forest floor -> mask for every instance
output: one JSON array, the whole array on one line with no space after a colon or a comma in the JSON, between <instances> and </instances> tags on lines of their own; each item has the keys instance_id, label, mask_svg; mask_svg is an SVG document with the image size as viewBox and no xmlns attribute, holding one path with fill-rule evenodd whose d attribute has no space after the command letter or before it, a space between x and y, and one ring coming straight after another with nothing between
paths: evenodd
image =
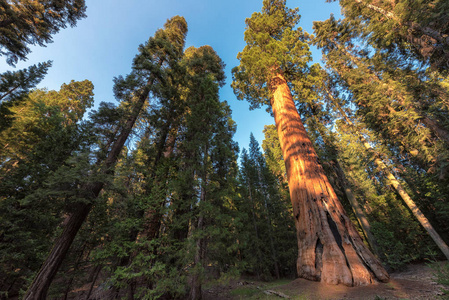
<instances>
[{"instance_id":1,"label":"forest floor","mask_svg":"<svg viewBox=\"0 0 449 300\"><path fill-rule=\"evenodd\" d=\"M203 290L203 300L248 299L297 299L304 300L309 299L313 300L332 299L364 299L371 300L394 299L443 299L442 296L449 297L442 292L443 286L439 285L435 282L435 270L430 267L426 264L413 264L407 266L405 270L389 274L391 277L389 283L379 283L374 285L359 287L349 287L341 285L331 285L300 279L292 280L282 280L271 282L263 282L248 280L235 280L226 285L215 286Z\"/></svg>"}]
</instances>

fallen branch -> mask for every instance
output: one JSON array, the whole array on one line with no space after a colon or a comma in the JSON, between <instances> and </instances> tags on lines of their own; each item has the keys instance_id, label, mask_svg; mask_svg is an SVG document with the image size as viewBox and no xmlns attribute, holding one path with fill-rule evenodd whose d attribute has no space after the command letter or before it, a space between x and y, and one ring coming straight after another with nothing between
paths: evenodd
<instances>
[{"instance_id":1,"label":"fallen branch","mask_svg":"<svg viewBox=\"0 0 449 300\"><path fill-rule=\"evenodd\" d=\"M287 295L280 292L275 291L271 290L266 290L262 293L264 293L268 295L275 295L282 298L291 299L290 296Z\"/></svg>"}]
</instances>

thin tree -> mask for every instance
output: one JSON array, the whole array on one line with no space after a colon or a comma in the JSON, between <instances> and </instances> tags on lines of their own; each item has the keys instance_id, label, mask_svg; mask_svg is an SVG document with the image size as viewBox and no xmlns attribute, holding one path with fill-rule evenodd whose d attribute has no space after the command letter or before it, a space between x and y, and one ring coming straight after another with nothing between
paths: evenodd
<instances>
[{"instance_id":1,"label":"thin tree","mask_svg":"<svg viewBox=\"0 0 449 300\"><path fill-rule=\"evenodd\" d=\"M132 92L128 93L126 100L130 102L131 109L116 138L111 147L105 160L97 162L102 174L110 174L127 139L131 132L136 121L156 82L164 82L164 67L175 63L181 58L184 41L187 30L187 25L184 18L177 16L167 21L163 29L157 31L154 37L150 38L146 44L139 47L140 54L135 57L133 64L133 73L127 77L127 83L133 83L127 90ZM27 292L24 299L45 299L49 287L81 226L87 217L93 205L93 201L99 194L105 183L103 179L86 185L79 188L84 192L86 200L75 204L71 212L64 223L62 234L57 238L51 251ZM125 80L119 80L115 83L122 81L122 87Z\"/></svg>"},{"instance_id":2,"label":"thin tree","mask_svg":"<svg viewBox=\"0 0 449 300\"><path fill-rule=\"evenodd\" d=\"M365 148L373 158L375 163L387 177L389 183L393 187L416 218L433 240L448 260L449 260L449 248L447 245L433 227L429 221L421 211L399 181L380 158L378 154L360 132L356 125L353 123L344 111L339 104L337 99L329 92L328 96L332 103L337 109L355 135L359 138Z\"/></svg>"}]
</instances>

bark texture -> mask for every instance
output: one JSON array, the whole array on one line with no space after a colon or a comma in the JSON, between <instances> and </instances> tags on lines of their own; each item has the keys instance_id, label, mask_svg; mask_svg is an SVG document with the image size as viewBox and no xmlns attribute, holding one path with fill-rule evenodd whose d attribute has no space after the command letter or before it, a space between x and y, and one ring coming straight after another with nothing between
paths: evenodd
<instances>
[{"instance_id":1,"label":"bark texture","mask_svg":"<svg viewBox=\"0 0 449 300\"><path fill-rule=\"evenodd\" d=\"M270 83L272 94L271 104L287 171L290 193L297 232L298 246L297 273L302 278L333 284L344 284L350 286L358 286L374 283L376 278L381 281L386 282L389 278L388 274L374 255L367 248L344 210L328 180L321 166L317 155L301 121L293 101L290 90L285 79L282 74L277 73L272 76Z\"/></svg>"}]
</instances>

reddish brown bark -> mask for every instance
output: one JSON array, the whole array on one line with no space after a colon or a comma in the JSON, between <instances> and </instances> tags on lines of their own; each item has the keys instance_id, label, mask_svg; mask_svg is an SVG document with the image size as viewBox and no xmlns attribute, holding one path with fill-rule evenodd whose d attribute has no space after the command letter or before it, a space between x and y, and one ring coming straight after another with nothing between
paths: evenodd
<instances>
[{"instance_id":1,"label":"reddish brown bark","mask_svg":"<svg viewBox=\"0 0 449 300\"><path fill-rule=\"evenodd\" d=\"M367 248L344 210L319 163L318 157L300 119L286 81L282 74L277 73L271 78L270 87L273 95L271 100L271 104L287 171L290 193L297 232L298 246L297 272L300 277L332 284L344 284L350 286L366 285L375 282L376 278L381 281L388 281L389 276L378 260Z\"/></svg>"}]
</instances>

